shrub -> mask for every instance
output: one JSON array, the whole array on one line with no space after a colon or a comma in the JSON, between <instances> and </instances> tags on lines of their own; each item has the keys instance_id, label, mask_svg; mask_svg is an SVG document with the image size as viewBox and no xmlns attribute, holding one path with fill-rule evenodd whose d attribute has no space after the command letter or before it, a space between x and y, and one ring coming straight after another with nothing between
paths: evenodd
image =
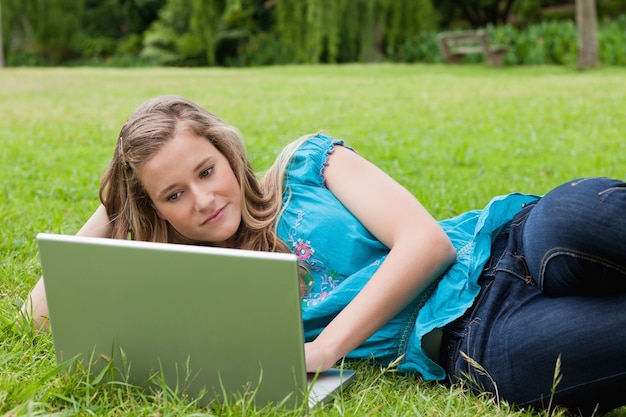
<instances>
[{"instance_id":1,"label":"shrub","mask_svg":"<svg viewBox=\"0 0 626 417\"><path fill-rule=\"evenodd\" d=\"M432 63L441 62L442 59L440 55L436 32L428 31L420 31L420 33L404 40L401 44L396 47L391 46L387 48L386 55L389 60L396 62L401 62L410 63L419 62Z\"/></svg>"},{"instance_id":2,"label":"shrub","mask_svg":"<svg viewBox=\"0 0 626 417\"><path fill-rule=\"evenodd\" d=\"M505 64L524 65L543 65L550 64L565 65L575 62L577 50L577 33L574 25L571 21L561 22L547 21L535 25L531 25L521 30L509 25L489 29L489 31L496 42L508 46L508 52L505 60Z\"/></svg>"},{"instance_id":3,"label":"shrub","mask_svg":"<svg viewBox=\"0 0 626 417\"><path fill-rule=\"evenodd\" d=\"M273 33L262 32L247 39L239 44L235 56L227 58L226 65L233 66L258 66L287 64L291 63L290 59L294 56L294 52L290 46L280 42L279 37Z\"/></svg>"},{"instance_id":4,"label":"shrub","mask_svg":"<svg viewBox=\"0 0 626 417\"><path fill-rule=\"evenodd\" d=\"M605 65L626 66L626 14L620 16L614 20L606 22L601 25L602 29L599 31L598 36L600 52L600 61Z\"/></svg>"},{"instance_id":5,"label":"shrub","mask_svg":"<svg viewBox=\"0 0 626 417\"><path fill-rule=\"evenodd\" d=\"M94 59L103 59L111 57L115 53L118 41L115 39L103 37L84 37L81 41L81 54L82 58L87 60Z\"/></svg>"},{"instance_id":6,"label":"shrub","mask_svg":"<svg viewBox=\"0 0 626 417\"><path fill-rule=\"evenodd\" d=\"M490 36L491 44L504 45L509 48L504 61L505 65L574 65L577 59L578 41L578 35L576 27L572 20L559 21L549 20L521 28L513 25L491 26L486 28ZM598 35L600 60L603 65L612 66L626 66L626 13L615 19L609 20L603 20L598 23ZM396 62L419 62L430 63L442 61L436 38L437 32L422 32L417 36L408 39L396 49L387 49L386 59ZM484 61L480 55L471 55L463 62L474 63Z\"/></svg>"}]
</instances>

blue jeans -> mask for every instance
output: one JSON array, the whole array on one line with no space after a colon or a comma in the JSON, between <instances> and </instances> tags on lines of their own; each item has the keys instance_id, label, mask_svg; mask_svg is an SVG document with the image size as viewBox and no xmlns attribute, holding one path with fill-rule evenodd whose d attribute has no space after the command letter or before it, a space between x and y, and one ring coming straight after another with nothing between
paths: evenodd
<instances>
[{"instance_id":1,"label":"blue jeans","mask_svg":"<svg viewBox=\"0 0 626 417\"><path fill-rule=\"evenodd\" d=\"M463 316L445 327L440 361L451 381L462 381L475 392L491 392L499 399L525 407L545 408L556 405L568 407L572 411L591 413L598 405L600 412L626 404L626 183L604 178L593 178L574 181L557 187L537 202L524 208L496 239L492 247L492 257L480 278L481 290L474 304ZM558 360L559 379L554 378Z\"/></svg>"}]
</instances>

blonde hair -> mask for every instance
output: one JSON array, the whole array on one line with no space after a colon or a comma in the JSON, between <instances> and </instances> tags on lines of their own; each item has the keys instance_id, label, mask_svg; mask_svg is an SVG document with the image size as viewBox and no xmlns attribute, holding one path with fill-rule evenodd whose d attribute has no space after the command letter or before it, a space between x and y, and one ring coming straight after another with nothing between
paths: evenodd
<instances>
[{"instance_id":1,"label":"blonde hair","mask_svg":"<svg viewBox=\"0 0 626 417\"><path fill-rule=\"evenodd\" d=\"M100 189L100 198L112 223L112 238L174 243L199 244L204 245L208 243L191 241L179 233L167 222L158 216L138 176L139 169L170 140L182 131L189 131L210 141L228 160L240 186L241 194L242 221L235 235L234 244L235 248L264 251L289 252L289 247L277 236L276 223L281 211L285 170L293 150L284 151L262 180L258 179L248 160L242 136L238 130L189 100L176 96L159 96L141 105L122 128L110 165L103 177Z\"/></svg>"},{"instance_id":2,"label":"blonde hair","mask_svg":"<svg viewBox=\"0 0 626 417\"><path fill-rule=\"evenodd\" d=\"M289 200L289 190L285 190L284 184L285 180L285 173L294 154L301 145L314 135L304 135L286 146L277 157L275 161L262 178L261 183L264 191L266 195L271 196L277 200L273 211L275 212L273 216L273 221L276 222L282 211L282 202L283 198ZM286 193L288 195L282 195Z\"/></svg>"}]
</instances>

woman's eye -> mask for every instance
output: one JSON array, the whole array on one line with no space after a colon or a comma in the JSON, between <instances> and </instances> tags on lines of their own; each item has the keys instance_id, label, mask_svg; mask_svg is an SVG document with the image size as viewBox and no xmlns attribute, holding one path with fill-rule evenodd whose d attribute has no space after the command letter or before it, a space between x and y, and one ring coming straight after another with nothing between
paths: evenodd
<instances>
[{"instance_id":1,"label":"woman's eye","mask_svg":"<svg viewBox=\"0 0 626 417\"><path fill-rule=\"evenodd\" d=\"M168 201L172 201L176 200L180 197L181 193L182 192L178 192L173 194L168 197Z\"/></svg>"},{"instance_id":2,"label":"woman's eye","mask_svg":"<svg viewBox=\"0 0 626 417\"><path fill-rule=\"evenodd\" d=\"M200 173L200 177L206 177L210 175L213 170L213 168L207 168Z\"/></svg>"}]
</instances>

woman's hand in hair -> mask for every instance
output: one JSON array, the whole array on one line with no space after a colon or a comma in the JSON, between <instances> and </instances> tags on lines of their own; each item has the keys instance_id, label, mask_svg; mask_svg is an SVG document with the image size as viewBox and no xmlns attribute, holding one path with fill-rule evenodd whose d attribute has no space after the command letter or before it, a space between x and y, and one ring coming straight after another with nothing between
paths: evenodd
<instances>
[{"instance_id":1,"label":"woman's hand in hair","mask_svg":"<svg viewBox=\"0 0 626 417\"><path fill-rule=\"evenodd\" d=\"M48 309L45 291L44 279L42 276L33 288L29 293L21 309L21 316L27 320L32 320L34 326L39 329L45 330L49 330ZM101 204L90 218L83 226L77 234L78 236L99 237L110 237L112 228L105 209Z\"/></svg>"}]
</instances>

